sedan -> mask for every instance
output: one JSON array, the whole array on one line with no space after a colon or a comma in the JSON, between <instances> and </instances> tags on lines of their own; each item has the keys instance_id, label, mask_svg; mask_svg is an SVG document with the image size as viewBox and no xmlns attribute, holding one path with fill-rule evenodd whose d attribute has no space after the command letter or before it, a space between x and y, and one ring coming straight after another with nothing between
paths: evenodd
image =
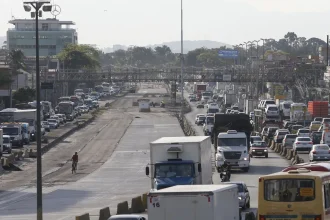
<instances>
[{"instance_id":1,"label":"sedan","mask_svg":"<svg viewBox=\"0 0 330 220\"><path fill-rule=\"evenodd\" d=\"M282 142L282 146L286 148L292 148L293 144L298 136L295 134L289 134L285 135L285 136Z\"/></svg>"},{"instance_id":2,"label":"sedan","mask_svg":"<svg viewBox=\"0 0 330 220\"><path fill-rule=\"evenodd\" d=\"M132 214L127 214L123 215L114 215L107 219L110 220L146 220L146 218L140 215Z\"/></svg>"},{"instance_id":3,"label":"sedan","mask_svg":"<svg viewBox=\"0 0 330 220\"><path fill-rule=\"evenodd\" d=\"M196 124L199 125L203 125L205 123L206 117L204 114L203 116L199 116L197 121Z\"/></svg>"},{"instance_id":4,"label":"sedan","mask_svg":"<svg viewBox=\"0 0 330 220\"><path fill-rule=\"evenodd\" d=\"M195 124L197 124L199 120L200 115L201 116L205 116L204 117L206 116L203 114L197 114L195 120Z\"/></svg>"},{"instance_id":5,"label":"sedan","mask_svg":"<svg viewBox=\"0 0 330 220\"><path fill-rule=\"evenodd\" d=\"M196 107L199 108L204 108L204 105L200 103L199 104L198 103Z\"/></svg>"},{"instance_id":6,"label":"sedan","mask_svg":"<svg viewBox=\"0 0 330 220\"><path fill-rule=\"evenodd\" d=\"M47 120L47 122L48 122L51 129L57 129L59 126L59 124L57 120L55 119L51 119L53 118Z\"/></svg>"},{"instance_id":7,"label":"sedan","mask_svg":"<svg viewBox=\"0 0 330 220\"><path fill-rule=\"evenodd\" d=\"M308 129L302 128L304 129L299 129L297 133L298 137L309 137L310 135L310 130Z\"/></svg>"},{"instance_id":8,"label":"sedan","mask_svg":"<svg viewBox=\"0 0 330 220\"><path fill-rule=\"evenodd\" d=\"M41 124L43 128L44 126L45 130L45 131L50 132L50 126L48 122L49 121L42 121Z\"/></svg>"},{"instance_id":9,"label":"sedan","mask_svg":"<svg viewBox=\"0 0 330 220\"><path fill-rule=\"evenodd\" d=\"M51 119L55 119L56 120L58 124L63 123L65 122L62 122L63 120L61 122L61 118L60 120L59 116L54 115L49 118Z\"/></svg>"},{"instance_id":10,"label":"sedan","mask_svg":"<svg viewBox=\"0 0 330 220\"><path fill-rule=\"evenodd\" d=\"M190 102L196 102L198 100L194 97L191 97L190 100Z\"/></svg>"},{"instance_id":11,"label":"sedan","mask_svg":"<svg viewBox=\"0 0 330 220\"><path fill-rule=\"evenodd\" d=\"M268 158L268 151L266 142L262 141L258 142L254 142L251 146L250 149L249 154L251 158L254 156L259 156L257 157L261 156L267 158Z\"/></svg>"},{"instance_id":12,"label":"sedan","mask_svg":"<svg viewBox=\"0 0 330 220\"><path fill-rule=\"evenodd\" d=\"M310 162L315 161L329 161L330 159L330 150L328 145L326 144L315 144L317 145L313 145L312 149L309 155L309 158Z\"/></svg>"},{"instance_id":13,"label":"sedan","mask_svg":"<svg viewBox=\"0 0 330 220\"><path fill-rule=\"evenodd\" d=\"M313 143L311 139L312 138L306 137L297 137L294 143L293 144L293 150L296 151L310 151L312 149Z\"/></svg>"}]
</instances>

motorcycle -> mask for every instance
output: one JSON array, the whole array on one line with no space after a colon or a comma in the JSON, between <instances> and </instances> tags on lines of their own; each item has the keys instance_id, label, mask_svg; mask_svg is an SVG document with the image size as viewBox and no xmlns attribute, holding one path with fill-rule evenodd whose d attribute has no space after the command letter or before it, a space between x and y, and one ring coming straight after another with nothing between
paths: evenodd
<instances>
[{"instance_id":1,"label":"motorcycle","mask_svg":"<svg viewBox=\"0 0 330 220\"><path fill-rule=\"evenodd\" d=\"M221 182L229 182L230 180L230 176L229 171L225 170L223 170L220 172L220 176Z\"/></svg>"}]
</instances>

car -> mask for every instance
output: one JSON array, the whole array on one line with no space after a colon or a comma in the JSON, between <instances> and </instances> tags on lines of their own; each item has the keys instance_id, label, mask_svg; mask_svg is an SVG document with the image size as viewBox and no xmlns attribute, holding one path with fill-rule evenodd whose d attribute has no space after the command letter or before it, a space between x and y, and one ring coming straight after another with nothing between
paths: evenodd
<instances>
[{"instance_id":1,"label":"car","mask_svg":"<svg viewBox=\"0 0 330 220\"><path fill-rule=\"evenodd\" d=\"M48 119L47 122L48 122L51 129L57 129L59 127L59 123L56 119L52 118Z\"/></svg>"},{"instance_id":2,"label":"car","mask_svg":"<svg viewBox=\"0 0 330 220\"><path fill-rule=\"evenodd\" d=\"M249 191L246 184L243 182L226 182L221 184L236 184L238 188L238 192L239 206L240 207L243 209L251 208L250 207L250 196Z\"/></svg>"},{"instance_id":3,"label":"car","mask_svg":"<svg viewBox=\"0 0 330 220\"><path fill-rule=\"evenodd\" d=\"M197 114L195 118L195 124L199 123L198 122L198 118L201 116L205 116L205 114Z\"/></svg>"},{"instance_id":4,"label":"car","mask_svg":"<svg viewBox=\"0 0 330 220\"><path fill-rule=\"evenodd\" d=\"M251 158L254 156L259 156L257 157L261 156L263 157L268 158L268 154L267 143L264 141L261 141L257 142L253 142L250 148L249 154Z\"/></svg>"},{"instance_id":5,"label":"car","mask_svg":"<svg viewBox=\"0 0 330 220\"><path fill-rule=\"evenodd\" d=\"M194 97L191 97L190 100L190 102L196 102L198 100Z\"/></svg>"},{"instance_id":6,"label":"car","mask_svg":"<svg viewBox=\"0 0 330 220\"><path fill-rule=\"evenodd\" d=\"M204 108L204 104L200 103L198 103L196 107L199 108Z\"/></svg>"},{"instance_id":7,"label":"car","mask_svg":"<svg viewBox=\"0 0 330 220\"><path fill-rule=\"evenodd\" d=\"M309 155L309 158L310 162L317 161L329 161L330 159L330 150L328 145L326 144L315 144L317 145L313 145Z\"/></svg>"},{"instance_id":8,"label":"car","mask_svg":"<svg viewBox=\"0 0 330 220\"><path fill-rule=\"evenodd\" d=\"M62 124L66 123L66 118L64 114L56 114L56 116L58 116L60 120L60 121Z\"/></svg>"},{"instance_id":9,"label":"car","mask_svg":"<svg viewBox=\"0 0 330 220\"><path fill-rule=\"evenodd\" d=\"M98 101L92 101L93 107L95 108L99 108L99 104Z\"/></svg>"},{"instance_id":10,"label":"car","mask_svg":"<svg viewBox=\"0 0 330 220\"><path fill-rule=\"evenodd\" d=\"M275 143L281 143L283 140L285 136L285 135L290 134L289 130L287 129L280 129L276 130L276 131L274 135L274 139Z\"/></svg>"},{"instance_id":11,"label":"car","mask_svg":"<svg viewBox=\"0 0 330 220\"><path fill-rule=\"evenodd\" d=\"M54 115L49 118L51 119L55 119L59 125L61 122L61 121L59 117L59 116Z\"/></svg>"},{"instance_id":12,"label":"car","mask_svg":"<svg viewBox=\"0 0 330 220\"><path fill-rule=\"evenodd\" d=\"M324 132L320 131L315 131L311 133L310 136L312 140L313 144L320 144L320 142L322 138L322 133Z\"/></svg>"},{"instance_id":13,"label":"car","mask_svg":"<svg viewBox=\"0 0 330 220\"><path fill-rule=\"evenodd\" d=\"M273 138L275 133L278 129L278 127L269 127L267 131L266 135L268 138L269 139Z\"/></svg>"},{"instance_id":14,"label":"car","mask_svg":"<svg viewBox=\"0 0 330 220\"><path fill-rule=\"evenodd\" d=\"M200 115L197 120L196 123L198 125L203 125L205 122L206 116L204 115Z\"/></svg>"},{"instance_id":15,"label":"car","mask_svg":"<svg viewBox=\"0 0 330 220\"><path fill-rule=\"evenodd\" d=\"M251 136L250 139L250 144L251 146L254 142L258 142L263 141L261 137L259 136Z\"/></svg>"},{"instance_id":16,"label":"car","mask_svg":"<svg viewBox=\"0 0 330 220\"><path fill-rule=\"evenodd\" d=\"M140 215L132 214L125 214L121 215L114 215L107 219L110 220L146 220L146 218Z\"/></svg>"},{"instance_id":17,"label":"car","mask_svg":"<svg viewBox=\"0 0 330 220\"><path fill-rule=\"evenodd\" d=\"M282 142L282 146L286 148L292 148L293 146L293 144L298 136L295 134L286 134L284 137L284 138Z\"/></svg>"},{"instance_id":18,"label":"car","mask_svg":"<svg viewBox=\"0 0 330 220\"><path fill-rule=\"evenodd\" d=\"M301 128L303 129L299 129L297 133L298 137L309 137L310 135L310 130L305 128Z\"/></svg>"},{"instance_id":19,"label":"car","mask_svg":"<svg viewBox=\"0 0 330 220\"><path fill-rule=\"evenodd\" d=\"M322 123L319 121L312 121L309 127L309 130L312 131L318 131L318 130L321 126Z\"/></svg>"},{"instance_id":20,"label":"car","mask_svg":"<svg viewBox=\"0 0 330 220\"><path fill-rule=\"evenodd\" d=\"M50 132L50 126L48 122L49 121L43 121L42 120L41 125L45 130L45 131Z\"/></svg>"},{"instance_id":21,"label":"car","mask_svg":"<svg viewBox=\"0 0 330 220\"><path fill-rule=\"evenodd\" d=\"M293 134L297 134L298 130L304 128L302 125L300 125L294 124L296 125L292 125L289 129L289 131Z\"/></svg>"},{"instance_id":22,"label":"car","mask_svg":"<svg viewBox=\"0 0 330 220\"><path fill-rule=\"evenodd\" d=\"M298 151L310 151L312 149L313 143L311 139L312 138L306 137L297 137L294 143L293 144L293 150L297 152Z\"/></svg>"}]
</instances>

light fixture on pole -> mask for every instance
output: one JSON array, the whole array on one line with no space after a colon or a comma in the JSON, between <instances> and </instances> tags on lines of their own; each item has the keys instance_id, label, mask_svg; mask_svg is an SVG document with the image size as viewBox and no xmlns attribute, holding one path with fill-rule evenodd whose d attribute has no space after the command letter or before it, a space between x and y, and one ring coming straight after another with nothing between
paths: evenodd
<instances>
[{"instance_id":1,"label":"light fixture on pole","mask_svg":"<svg viewBox=\"0 0 330 220\"><path fill-rule=\"evenodd\" d=\"M42 199L42 168L41 147L41 108L40 101L41 103L40 90L40 80L39 57L39 17L42 17L42 11L49 12L52 10L52 6L50 5L50 1L28 1L23 3L24 10L31 13L31 18L35 18L36 32L36 86L37 118L37 132L36 136L37 142L37 220L43 220ZM31 12L33 6L36 11Z\"/></svg>"},{"instance_id":2,"label":"light fixture on pole","mask_svg":"<svg viewBox=\"0 0 330 220\"><path fill-rule=\"evenodd\" d=\"M261 96L265 95L264 94L264 82L265 66L265 46L264 44L266 39L261 38L260 40L264 41L263 42L263 63L262 67L263 65L262 72L262 81L261 92Z\"/></svg>"}]
</instances>

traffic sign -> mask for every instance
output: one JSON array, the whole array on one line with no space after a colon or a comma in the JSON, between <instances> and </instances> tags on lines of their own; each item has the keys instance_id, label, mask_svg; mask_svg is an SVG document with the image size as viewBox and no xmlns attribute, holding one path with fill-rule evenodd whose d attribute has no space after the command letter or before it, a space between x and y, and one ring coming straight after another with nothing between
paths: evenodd
<instances>
[{"instance_id":1,"label":"traffic sign","mask_svg":"<svg viewBox=\"0 0 330 220\"><path fill-rule=\"evenodd\" d=\"M219 57L226 58L237 58L239 53L237 52L239 51L233 50L219 50L218 53Z\"/></svg>"},{"instance_id":2,"label":"traffic sign","mask_svg":"<svg viewBox=\"0 0 330 220\"><path fill-rule=\"evenodd\" d=\"M53 83L42 82L41 85L41 89L43 89L48 90L46 89L52 90L53 88Z\"/></svg>"}]
</instances>

